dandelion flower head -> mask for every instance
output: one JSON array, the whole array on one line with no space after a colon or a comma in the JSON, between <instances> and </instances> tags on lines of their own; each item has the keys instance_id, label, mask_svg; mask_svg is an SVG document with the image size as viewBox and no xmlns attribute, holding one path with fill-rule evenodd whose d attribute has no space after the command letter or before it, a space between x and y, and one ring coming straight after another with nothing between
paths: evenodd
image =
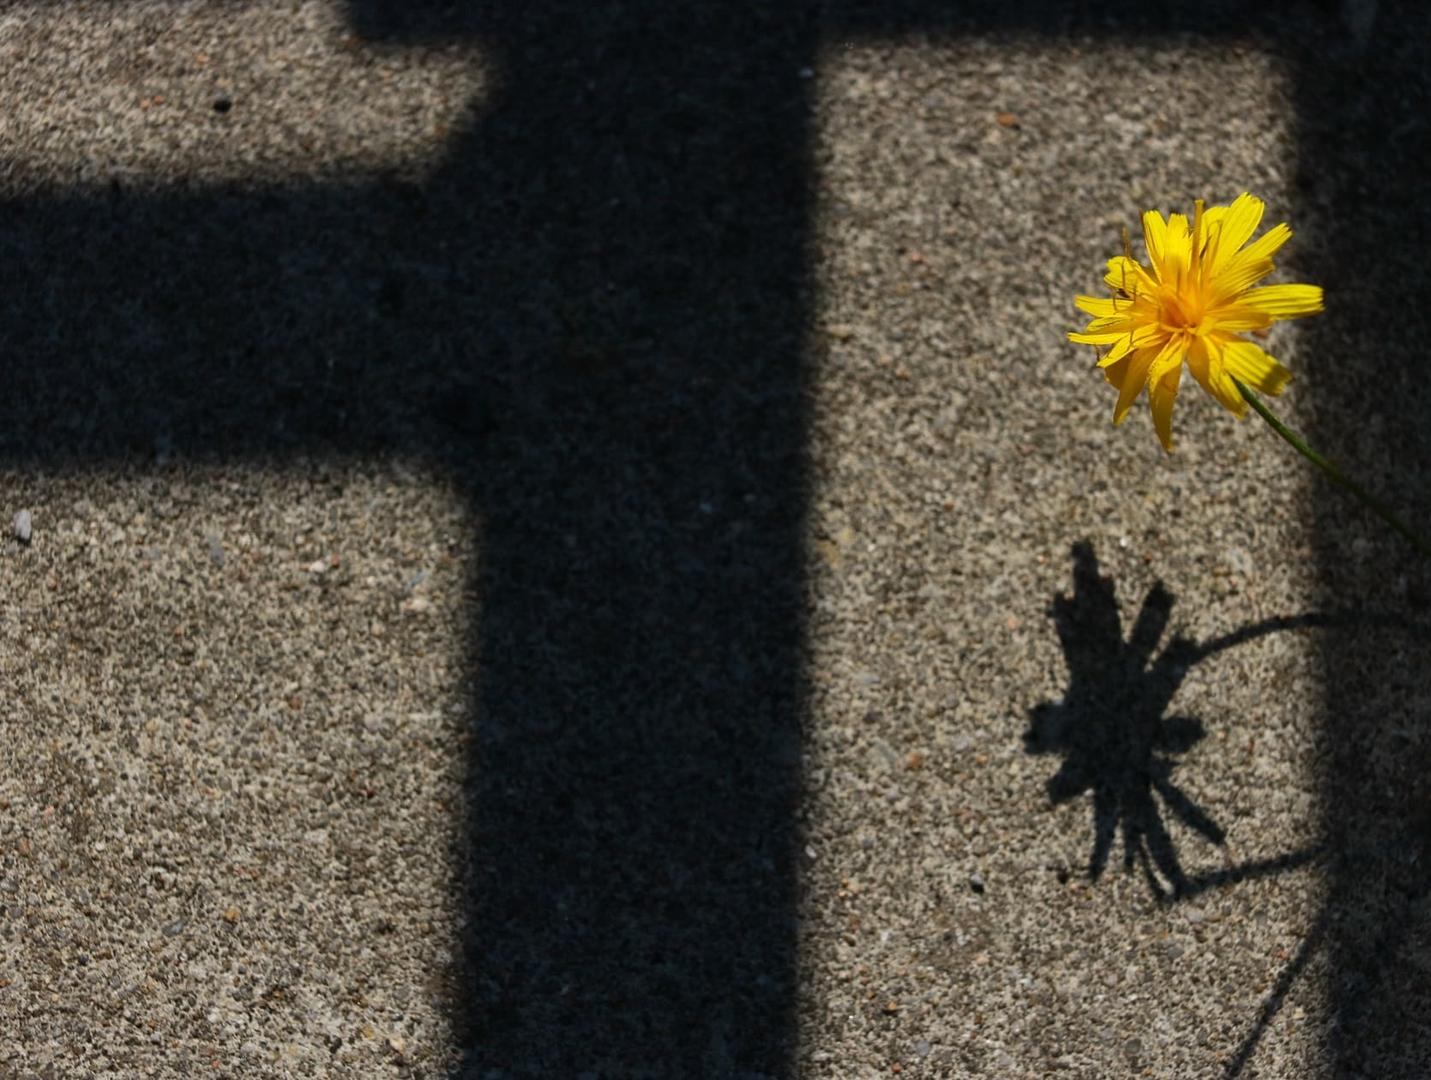
<instances>
[{"instance_id":1,"label":"dandelion flower head","mask_svg":"<svg viewBox=\"0 0 1431 1080\"><path fill-rule=\"evenodd\" d=\"M1119 394L1113 423L1121 423L1146 385L1156 431L1166 451L1172 449L1171 420L1184 362L1201 387L1240 419L1247 407L1233 380L1270 395L1279 394L1292 376L1289 370L1241 333L1263 329L1276 321L1314 314L1323 310L1323 289L1307 284L1256 285L1274 269L1272 256L1293 235L1285 223L1278 224L1249 245L1265 211L1263 201L1245 192L1229 205L1208 208L1198 199L1191 224L1184 214L1143 213L1143 236L1150 264L1147 268L1133 259L1130 251L1109 260L1105 281L1113 291L1110 299L1078 295L1076 305L1093 319L1082 333L1069 333L1070 340L1108 350L1097 363Z\"/></svg>"}]
</instances>

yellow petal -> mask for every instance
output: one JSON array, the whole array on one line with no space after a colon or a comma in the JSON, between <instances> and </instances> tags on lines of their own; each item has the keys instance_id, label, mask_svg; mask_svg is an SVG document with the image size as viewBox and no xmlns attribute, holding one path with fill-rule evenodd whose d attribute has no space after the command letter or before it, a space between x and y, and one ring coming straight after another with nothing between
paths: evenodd
<instances>
[{"instance_id":1,"label":"yellow petal","mask_svg":"<svg viewBox=\"0 0 1431 1080\"><path fill-rule=\"evenodd\" d=\"M1106 369L1122 360L1133 349L1133 335L1129 334L1123 336L1117 343L1113 344L1108 353L1098 360L1097 367Z\"/></svg>"},{"instance_id":2,"label":"yellow petal","mask_svg":"<svg viewBox=\"0 0 1431 1080\"><path fill-rule=\"evenodd\" d=\"M1114 331L1119 332L1126 332L1133 325L1126 316L1111 316L1092 319L1084 329L1084 333L1097 333Z\"/></svg>"},{"instance_id":3,"label":"yellow petal","mask_svg":"<svg viewBox=\"0 0 1431 1080\"><path fill-rule=\"evenodd\" d=\"M1279 223L1245 249L1237 254L1237 260L1251 260L1256 261L1269 258L1294 235L1286 223Z\"/></svg>"},{"instance_id":4,"label":"yellow petal","mask_svg":"<svg viewBox=\"0 0 1431 1080\"><path fill-rule=\"evenodd\" d=\"M1171 428L1172 412L1179 386L1182 368L1180 363L1159 380L1149 380L1149 398L1155 429L1165 450L1170 453L1173 448Z\"/></svg>"},{"instance_id":5,"label":"yellow petal","mask_svg":"<svg viewBox=\"0 0 1431 1080\"><path fill-rule=\"evenodd\" d=\"M1268 326L1275 320L1271 315L1236 302L1216 309L1208 313L1208 317L1215 325L1216 330L1230 332L1258 329Z\"/></svg>"},{"instance_id":6,"label":"yellow petal","mask_svg":"<svg viewBox=\"0 0 1431 1080\"><path fill-rule=\"evenodd\" d=\"M1170 335L1152 361L1148 375L1149 382L1155 382L1163 378L1171 371L1180 367L1188 348L1187 335L1179 333Z\"/></svg>"},{"instance_id":7,"label":"yellow petal","mask_svg":"<svg viewBox=\"0 0 1431 1080\"><path fill-rule=\"evenodd\" d=\"M1069 340L1076 343L1097 346L1114 344L1121 338L1126 337L1126 332L1111 331L1091 332L1068 332Z\"/></svg>"},{"instance_id":8,"label":"yellow petal","mask_svg":"<svg viewBox=\"0 0 1431 1080\"><path fill-rule=\"evenodd\" d=\"M1109 353L1099 361L1098 366L1105 368L1116 362L1131 351L1138 348L1151 347L1156 351L1161 348L1167 332L1157 323L1141 325L1129 333L1125 333L1112 347Z\"/></svg>"},{"instance_id":9,"label":"yellow petal","mask_svg":"<svg viewBox=\"0 0 1431 1080\"><path fill-rule=\"evenodd\" d=\"M1104 375L1107 382L1120 390L1120 402L1122 389L1127 385L1127 378L1128 370L1133 358L1129 356L1125 356L1117 362L1104 370ZM1121 421L1117 408L1115 406L1115 414L1113 422L1116 426Z\"/></svg>"},{"instance_id":10,"label":"yellow petal","mask_svg":"<svg viewBox=\"0 0 1431 1080\"><path fill-rule=\"evenodd\" d=\"M1192 241L1187 216L1182 214L1170 214L1163 242L1162 264L1159 275L1161 282L1177 284L1191 265L1192 249Z\"/></svg>"},{"instance_id":11,"label":"yellow petal","mask_svg":"<svg viewBox=\"0 0 1431 1080\"><path fill-rule=\"evenodd\" d=\"M1104 281L1111 288L1120 291L1129 296L1157 293L1158 282L1136 261L1123 256L1117 256L1108 260Z\"/></svg>"},{"instance_id":12,"label":"yellow petal","mask_svg":"<svg viewBox=\"0 0 1431 1080\"><path fill-rule=\"evenodd\" d=\"M1252 236L1261 220L1265 209L1263 201L1245 192L1236 198L1224 214L1218 216L1209 230L1208 241L1204 255L1204 274L1210 276L1216 275L1225 265Z\"/></svg>"},{"instance_id":13,"label":"yellow petal","mask_svg":"<svg viewBox=\"0 0 1431 1080\"><path fill-rule=\"evenodd\" d=\"M1143 231L1145 246L1154 269L1159 277L1163 277L1162 269L1166 246L1167 225L1160 213L1154 210L1148 210L1142 216Z\"/></svg>"},{"instance_id":14,"label":"yellow petal","mask_svg":"<svg viewBox=\"0 0 1431 1080\"><path fill-rule=\"evenodd\" d=\"M1200 281L1206 276L1201 268L1204 264L1204 254L1208 251L1211 225L1204 200L1197 198L1194 202L1194 212L1191 241L1191 266L1196 269ZM1216 221L1215 216L1211 221Z\"/></svg>"},{"instance_id":15,"label":"yellow petal","mask_svg":"<svg viewBox=\"0 0 1431 1080\"><path fill-rule=\"evenodd\" d=\"M1078 295L1075 299L1075 305L1081 310L1090 315L1098 317L1106 317L1118 314L1119 310L1116 306L1117 302L1112 299Z\"/></svg>"},{"instance_id":16,"label":"yellow petal","mask_svg":"<svg viewBox=\"0 0 1431 1080\"><path fill-rule=\"evenodd\" d=\"M1146 384L1148 368L1157 350L1149 348L1133 352L1122 361L1105 370L1106 379L1120 390L1112 421L1115 425L1123 423L1131 407Z\"/></svg>"},{"instance_id":17,"label":"yellow petal","mask_svg":"<svg viewBox=\"0 0 1431 1080\"><path fill-rule=\"evenodd\" d=\"M1214 307L1234 299L1268 274L1275 268L1271 259L1245 261L1240 258L1230 263L1213 279L1209 279L1209 306Z\"/></svg>"},{"instance_id":18,"label":"yellow petal","mask_svg":"<svg viewBox=\"0 0 1431 1080\"><path fill-rule=\"evenodd\" d=\"M1238 298L1238 306L1263 312L1275 319L1289 319L1318 313L1323 310L1323 289L1318 286L1303 284L1281 284L1252 289Z\"/></svg>"},{"instance_id":19,"label":"yellow petal","mask_svg":"<svg viewBox=\"0 0 1431 1080\"><path fill-rule=\"evenodd\" d=\"M1214 337L1196 337L1190 345L1188 355L1188 368L1203 388L1225 408L1241 419L1246 413L1246 403L1225 370L1225 365L1220 341Z\"/></svg>"},{"instance_id":20,"label":"yellow petal","mask_svg":"<svg viewBox=\"0 0 1431 1080\"><path fill-rule=\"evenodd\" d=\"M1279 395L1292 377L1292 373L1285 367L1255 344L1242 338L1233 337L1221 341L1223 362L1228 374L1254 389L1273 396Z\"/></svg>"}]
</instances>

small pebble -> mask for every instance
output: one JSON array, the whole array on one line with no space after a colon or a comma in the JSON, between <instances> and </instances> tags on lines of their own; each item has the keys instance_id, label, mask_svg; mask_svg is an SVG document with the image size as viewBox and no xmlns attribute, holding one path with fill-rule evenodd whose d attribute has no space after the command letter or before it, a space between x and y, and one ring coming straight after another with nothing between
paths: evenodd
<instances>
[{"instance_id":1,"label":"small pebble","mask_svg":"<svg viewBox=\"0 0 1431 1080\"><path fill-rule=\"evenodd\" d=\"M895 768L898 762L898 755L894 748L884 739L877 736L873 740L872 748L874 752L873 756L877 764L889 769Z\"/></svg>"},{"instance_id":2,"label":"small pebble","mask_svg":"<svg viewBox=\"0 0 1431 1080\"><path fill-rule=\"evenodd\" d=\"M32 528L32 520L31 513L27 510L22 510L15 514L13 522L13 533L16 539L27 545L31 542Z\"/></svg>"},{"instance_id":3,"label":"small pebble","mask_svg":"<svg viewBox=\"0 0 1431 1080\"><path fill-rule=\"evenodd\" d=\"M1246 550L1240 547L1234 546L1226 550L1225 557L1228 564L1234 572L1244 577L1252 577L1255 569L1252 557Z\"/></svg>"},{"instance_id":4,"label":"small pebble","mask_svg":"<svg viewBox=\"0 0 1431 1080\"><path fill-rule=\"evenodd\" d=\"M984 879L980 873L976 872L969 876L969 885L973 892L981 895L985 892L986 884Z\"/></svg>"}]
</instances>

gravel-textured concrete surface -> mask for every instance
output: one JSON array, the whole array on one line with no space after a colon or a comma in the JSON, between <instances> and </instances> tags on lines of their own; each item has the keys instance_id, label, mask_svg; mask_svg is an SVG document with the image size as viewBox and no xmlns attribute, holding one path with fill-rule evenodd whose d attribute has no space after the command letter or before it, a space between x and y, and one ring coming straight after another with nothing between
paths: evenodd
<instances>
[{"instance_id":1,"label":"gravel-textured concrete surface","mask_svg":"<svg viewBox=\"0 0 1431 1080\"><path fill-rule=\"evenodd\" d=\"M1418 4L1284 4L1241 25L1235 4L880 3L56 3L0 7L0 492L0 662L9 692L0 726L0 1076L816 1077L1422 1077L1431 1072L1429 573L1393 535L1315 476L1256 422L1238 424L1188 383L1165 457L1144 409L1112 429L1113 393L1065 334L1138 211L1256 192L1297 231L1278 276L1327 286L1327 314L1273 331L1269 347L1298 373L1280 410L1416 521L1431 524L1425 168L1431 24Z\"/></svg>"}]
</instances>

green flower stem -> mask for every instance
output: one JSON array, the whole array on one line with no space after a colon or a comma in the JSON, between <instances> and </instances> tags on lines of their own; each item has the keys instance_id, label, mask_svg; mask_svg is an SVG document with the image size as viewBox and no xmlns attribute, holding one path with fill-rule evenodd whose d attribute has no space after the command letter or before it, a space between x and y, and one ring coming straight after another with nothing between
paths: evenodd
<instances>
[{"instance_id":1,"label":"green flower stem","mask_svg":"<svg viewBox=\"0 0 1431 1080\"><path fill-rule=\"evenodd\" d=\"M1333 481L1353 494L1385 521L1423 555L1431 559L1431 543L1407 526L1382 502L1344 474L1330 461L1308 446L1302 438L1292 431L1244 384L1234 378L1234 383L1244 399L1281 437L1308 460L1323 470Z\"/></svg>"}]
</instances>

